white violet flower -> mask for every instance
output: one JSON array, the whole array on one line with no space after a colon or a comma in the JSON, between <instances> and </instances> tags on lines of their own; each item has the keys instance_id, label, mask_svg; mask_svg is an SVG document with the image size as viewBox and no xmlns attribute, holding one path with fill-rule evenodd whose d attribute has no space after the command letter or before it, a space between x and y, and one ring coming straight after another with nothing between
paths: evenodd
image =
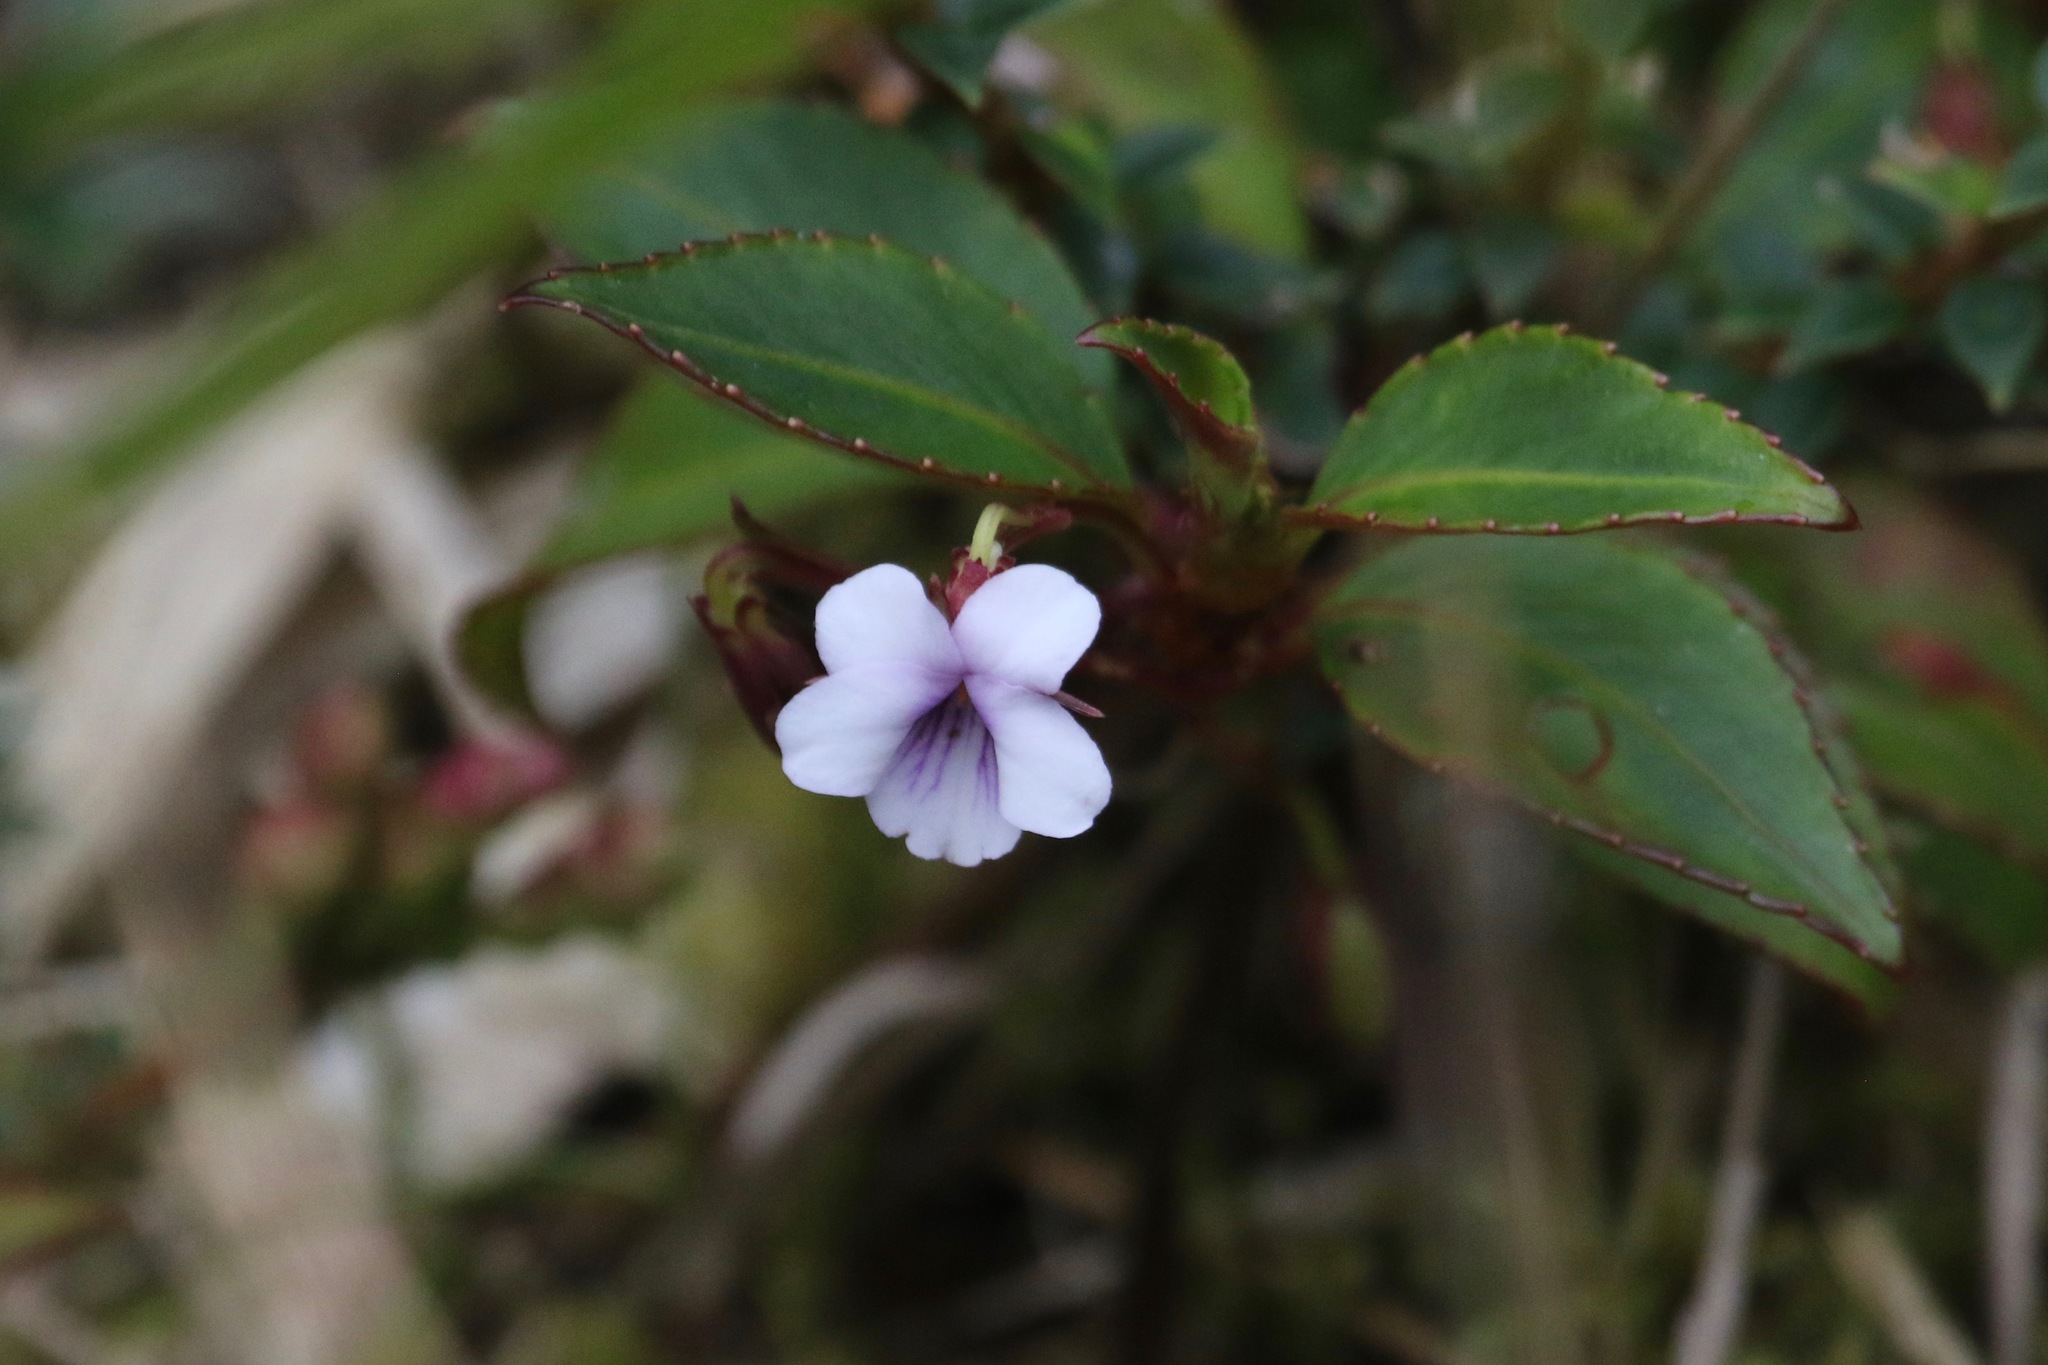
<instances>
[{"instance_id":1,"label":"white violet flower","mask_svg":"<svg viewBox=\"0 0 2048 1365\"><path fill-rule=\"evenodd\" d=\"M872 817L885 835L906 837L911 853L968 867L1011 851L1023 831L1066 838L1087 830L1110 797L1111 778L1100 751L1058 697L1063 679L1097 634L1102 613L1096 597L1066 572L1041 564L1022 565L994 575L968 597L950 624L910 570L887 564L868 568L827 591L816 610L816 646L827 671L785 705L774 726L786 775L800 788L823 794L866 797Z\"/></svg>"}]
</instances>

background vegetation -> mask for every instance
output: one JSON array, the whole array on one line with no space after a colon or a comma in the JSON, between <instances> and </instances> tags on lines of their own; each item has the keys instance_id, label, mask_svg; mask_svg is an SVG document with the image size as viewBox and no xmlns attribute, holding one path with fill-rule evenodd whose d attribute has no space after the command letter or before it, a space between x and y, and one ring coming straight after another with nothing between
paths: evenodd
<instances>
[{"instance_id":1,"label":"background vegetation","mask_svg":"<svg viewBox=\"0 0 2048 1365\"><path fill-rule=\"evenodd\" d=\"M1967 1362L2035 1360L2048 996L2048 544L2047 15L2017 0L937 0L930 8L765 0L16 0L0 6L0 593L11 827L0 897L0 1361L651 1365L671 1361ZM1569 325L1773 434L1849 496L1861 531L1703 525L1651 539L1730 594L1793 676L1873 879L1863 918L1793 919L1617 853L1398 755L1299 672L1192 713L1110 679L1091 685L1118 797L1092 833L969 871L914 861L853 805L795 791L752 729L688 604L740 498L775 530L847 563L941 568L986 499L794 438L707 399L594 327L497 302L544 271L769 230L880 236L989 286L1060 339L1121 314L1199 327L1242 361L1281 489L1308 488L1353 412L1414 356L1508 320ZM1517 622L1541 638L1609 585L1653 658L1708 640L1668 598L1637 597L1609 537L1404 539L1434 601L1472 564L1531 591ZM1104 350L1062 381L1099 388L1134 468L1164 486L1189 468L1166 405ZM1337 669L1353 713L1391 705L1396 741L1487 705L1485 669L1450 669L1391 702ZM1532 440L1577 414L1471 402L1449 444ZM1097 587L1114 580L1114 542L1079 531L1050 551ZM1319 545L1311 569L1340 565L1363 535ZM1710 647L1732 696L1759 678Z\"/></svg>"}]
</instances>

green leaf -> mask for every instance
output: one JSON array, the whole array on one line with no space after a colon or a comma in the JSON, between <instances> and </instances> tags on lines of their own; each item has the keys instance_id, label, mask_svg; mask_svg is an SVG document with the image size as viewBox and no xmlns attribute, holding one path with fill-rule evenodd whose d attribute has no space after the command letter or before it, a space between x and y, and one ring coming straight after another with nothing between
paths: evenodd
<instances>
[{"instance_id":1,"label":"green leaf","mask_svg":"<svg viewBox=\"0 0 2048 1365\"><path fill-rule=\"evenodd\" d=\"M1282 105L1260 53L1230 16L1230 7L1217 0L1118 0L1114 3L1071 6L1032 25L1029 35L1057 57L1081 104L1101 109L1122 133L1174 124L1215 130L1215 146L1193 167L1193 180L1207 223L1242 245L1295 258L1306 252L1308 234L1295 189L1299 156L1282 114Z\"/></svg>"},{"instance_id":2,"label":"green leaf","mask_svg":"<svg viewBox=\"0 0 2048 1365\"><path fill-rule=\"evenodd\" d=\"M1991 212L2001 189L1995 169L1970 157L1950 153L1926 163L1885 157L1872 164L1870 178L1914 199L1944 215L1967 219L1980 218Z\"/></svg>"},{"instance_id":3,"label":"green leaf","mask_svg":"<svg viewBox=\"0 0 2048 1365\"><path fill-rule=\"evenodd\" d=\"M781 230L882 237L916 253L940 256L1005 298L1017 300L1041 323L1062 347L1097 317L1051 244L988 185L951 168L925 146L902 132L875 127L838 108L782 102L754 102L705 107L629 157L606 164L564 200L553 216L556 237L586 263L636 261L650 252L673 251L684 241ZM1109 367L1087 352L1067 350L1095 383L1107 382Z\"/></svg>"},{"instance_id":4,"label":"green leaf","mask_svg":"<svg viewBox=\"0 0 2048 1365\"><path fill-rule=\"evenodd\" d=\"M1126 489L1131 481L1117 441L1097 401L1044 329L958 270L877 240L866 242L820 236L741 237L628 266L559 272L532 285L513 302L552 305L586 316L625 336L703 387L791 430L860 455L991 488L1088 495Z\"/></svg>"},{"instance_id":5,"label":"green leaf","mask_svg":"<svg viewBox=\"0 0 2048 1365\"><path fill-rule=\"evenodd\" d=\"M1559 14L1566 31L1606 61L1616 61L1628 55L1638 44L1649 22L1662 7L1658 0L1560 0Z\"/></svg>"},{"instance_id":6,"label":"green leaf","mask_svg":"<svg viewBox=\"0 0 2048 1365\"><path fill-rule=\"evenodd\" d=\"M1923 498L1885 484L1855 486L1864 529L1854 538L1774 537L1751 546L1750 579L1773 589L1830 678L1829 693L1847 720L1851 736L1875 783L1894 799L2037 866L2048 867L2048 637L2024 573L1983 538Z\"/></svg>"},{"instance_id":7,"label":"green leaf","mask_svg":"<svg viewBox=\"0 0 2048 1365\"><path fill-rule=\"evenodd\" d=\"M1933 704L1904 687L1844 682L1831 687L1830 696L1847 719L1856 746L1883 791L1950 827L1980 836L2008 853L2039 866L2048 866L2048 764L2036 739L1995 701L1963 699Z\"/></svg>"},{"instance_id":8,"label":"green leaf","mask_svg":"<svg viewBox=\"0 0 2048 1365\"><path fill-rule=\"evenodd\" d=\"M1726 934L1772 954L1813 979L1845 993L1873 1014L1887 1010L1898 994L1898 982L1888 972L1812 926L1792 916L1760 910L1741 899L1643 861L1588 842L1575 850L1582 860L1651 897L1692 914Z\"/></svg>"},{"instance_id":9,"label":"green leaf","mask_svg":"<svg viewBox=\"0 0 2048 1365\"><path fill-rule=\"evenodd\" d=\"M1850 224L1816 187L1860 181L1886 124L1912 125L1927 72L1939 54L1934 6L1925 0L1857 0L1839 6L1791 88L1734 166L1699 228L1702 239L1770 237L1816 249L1838 246ZM1785 50L1805 24L1816 0L1767 0L1744 11L1739 29L1724 46L1712 104L1721 109L1741 109L1770 78Z\"/></svg>"},{"instance_id":10,"label":"green leaf","mask_svg":"<svg viewBox=\"0 0 2048 1365\"><path fill-rule=\"evenodd\" d=\"M1056 6L1062 0L938 0L934 22L908 26L896 35L900 44L921 66L945 83L969 107L980 106L987 69L1009 30Z\"/></svg>"},{"instance_id":11,"label":"green leaf","mask_svg":"<svg viewBox=\"0 0 2048 1365\"><path fill-rule=\"evenodd\" d=\"M1106 134L1091 122L1080 118L1070 117L1047 121L1043 124L1021 123L1015 132L1021 148L1078 203L1105 222L1115 221L1118 211L1114 150Z\"/></svg>"},{"instance_id":12,"label":"green leaf","mask_svg":"<svg viewBox=\"0 0 2048 1365\"><path fill-rule=\"evenodd\" d=\"M1250 381L1234 357L1221 344L1191 328L1141 319L1117 319L1097 324L1081 335L1079 345L1105 349L1130 361L1159 392L1192 439L1209 452L1233 464L1246 465L1258 456L1262 443L1253 406Z\"/></svg>"},{"instance_id":13,"label":"green leaf","mask_svg":"<svg viewBox=\"0 0 2048 1365\"><path fill-rule=\"evenodd\" d=\"M1193 482L1206 506L1234 522L1258 509L1262 519L1274 504L1275 485L1267 470L1263 438L1252 404L1251 382L1232 354L1215 340L1186 327L1137 319L1119 319L1097 325L1081 337L1080 345L1103 348L1131 362L1164 399L1188 442Z\"/></svg>"},{"instance_id":14,"label":"green leaf","mask_svg":"<svg viewBox=\"0 0 2048 1365\"><path fill-rule=\"evenodd\" d=\"M685 545L728 527L734 497L769 520L817 501L876 488L912 486L901 472L877 463L847 460L833 451L770 426L660 374L650 375L625 401L588 462L569 505L531 566L538 571L557 571L603 558L653 548Z\"/></svg>"},{"instance_id":15,"label":"green leaf","mask_svg":"<svg viewBox=\"0 0 2048 1365\"><path fill-rule=\"evenodd\" d=\"M1447 318L1466 296L1468 283L1465 261L1455 237L1443 230L1424 230L1410 235L1397 246L1376 273L1366 301L1366 312L1373 321L1387 323L1414 321L1435 323Z\"/></svg>"},{"instance_id":16,"label":"green leaf","mask_svg":"<svg viewBox=\"0 0 2048 1365\"><path fill-rule=\"evenodd\" d=\"M1550 532L1579 531L1649 521L1687 522L1762 521L1829 527L1854 525L1854 514L1831 486L1729 410L1664 388L1661 377L1606 345L1553 330L1508 326L1452 342L1396 373L1349 422L1296 518L1320 525L1456 531Z\"/></svg>"},{"instance_id":17,"label":"green leaf","mask_svg":"<svg viewBox=\"0 0 2048 1365\"><path fill-rule=\"evenodd\" d=\"M538 0L442 0L425 8L413 0L276 0L262 5L226 7L170 26L88 60L76 52L43 64L14 63L0 92L0 141L40 158L62 153L87 140L131 133L160 136L170 129L222 125L331 98L336 89L358 88L396 73L431 74L485 61L539 16L561 7Z\"/></svg>"},{"instance_id":18,"label":"green leaf","mask_svg":"<svg viewBox=\"0 0 2048 1365\"><path fill-rule=\"evenodd\" d=\"M1993 217L2012 216L2048 205L2048 136L2037 136L2021 146L2014 154L2004 170L1998 196L1990 211Z\"/></svg>"},{"instance_id":19,"label":"green leaf","mask_svg":"<svg viewBox=\"0 0 2048 1365\"><path fill-rule=\"evenodd\" d=\"M2015 973L2048 957L2048 887L2040 877L1967 838L1940 829L1908 829L1905 862L1916 893L1915 908L1928 921L1945 926L1996 970Z\"/></svg>"},{"instance_id":20,"label":"green leaf","mask_svg":"<svg viewBox=\"0 0 2048 1365\"><path fill-rule=\"evenodd\" d=\"M1466 76L1453 96L1442 106L1421 114L1390 120L1381 127L1381 137L1389 146L1434 163L1455 178L1469 180L1498 177L1566 112L1571 84L1556 56L1538 49L1525 49L1492 57Z\"/></svg>"},{"instance_id":21,"label":"green leaf","mask_svg":"<svg viewBox=\"0 0 2048 1365\"><path fill-rule=\"evenodd\" d=\"M492 698L531 716L534 707L525 679L524 642L528 610L566 573L598 559L647 550L684 547L729 529L734 499L769 521L821 503L907 482L907 476L884 465L845 459L835 452L781 431L664 376L654 373L625 401L580 478L573 499L548 541L519 579L471 608L458 635L458 652L468 675Z\"/></svg>"},{"instance_id":22,"label":"green leaf","mask_svg":"<svg viewBox=\"0 0 2048 1365\"><path fill-rule=\"evenodd\" d=\"M1503 217L1484 220L1466 239L1465 248L1470 269L1491 316L1502 318L1512 316L1527 306L1552 270L1557 256L1558 236L1549 226L1536 219Z\"/></svg>"},{"instance_id":23,"label":"green leaf","mask_svg":"<svg viewBox=\"0 0 2048 1365\"><path fill-rule=\"evenodd\" d=\"M2040 286L2030 280L1984 275L1964 281L1950 292L1937 317L1942 338L1964 369L1977 381L1994 411L2008 409L2038 348L2048 321Z\"/></svg>"},{"instance_id":24,"label":"green leaf","mask_svg":"<svg viewBox=\"0 0 2048 1365\"><path fill-rule=\"evenodd\" d=\"M1891 900L1848 813L1860 802L1825 756L1830 736L1804 706L1807 699L1749 613L1664 554L1608 538L1547 541L1484 537L1410 541L1359 569L1320 607L1313 628L1321 662L1352 714L1377 735L1418 760L1501 790L1564 826L1763 910L1795 915L1881 965L1899 962L1902 943Z\"/></svg>"},{"instance_id":25,"label":"green leaf","mask_svg":"<svg viewBox=\"0 0 2048 1365\"><path fill-rule=\"evenodd\" d=\"M2032 67L2032 91L2036 104L2044 110L2048 110L2048 43L2044 43L2037 51Z\"/></svg>"},{"instance_id":26,"label":"green leaf","mask_svg":"<svg viewBox=\"0 0 2048 1365\"><path fill-rule=\"evenodd\" d=\"M1778 363L1781 371L1788 374L1835 359L1871 350L1901 333L1911 320L1910 309L1879 280L1859 279L1832 282L1821 289L1793 329Z\"/></svg>"}]
</instances>

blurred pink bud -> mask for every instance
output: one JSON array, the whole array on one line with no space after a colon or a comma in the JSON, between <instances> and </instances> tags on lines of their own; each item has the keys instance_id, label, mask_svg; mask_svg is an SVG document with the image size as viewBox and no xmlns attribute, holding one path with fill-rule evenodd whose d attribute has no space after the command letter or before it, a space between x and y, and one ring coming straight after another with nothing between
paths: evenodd
<instances>
[{"instance_id":1,"label":"blurred pink bud","mask_svg":"<svg viewBox=\"0 0 2048 1365\"><path fill-rule=\"evenodd\" d=\"M2002 159L2004 151L1997 110L1997 93L1986 70L1977 63L1950 61L1937 66L1922 96L1921 120L1928 133L1949 150L1962 155L1993 162Z\"/></svg>"},{"instance_id":2,"label":"blurred pink bud","mask_svg":"<svg viewBox=\"0 0 2048 1365\"><path fill-rule=\"evenodd\" d=\"M483 740L464 740L438 759L429 770L420 789L420 801L427 812L446 821L461 824L488 824L536 796L562 784L570 775L569 759L558 745L540 736L506 736Z\"/></svg>"},{"instance_id":3,"label":"blurred pink bud","mask_svg":"<svg viewBox=\"0 0 2048 1365\"><path fill-rule=\"evenodd\" d=\"M2000 691L2002 685L1957 645L1924 631L1898 627L1886 633L1879 646L1885 660L1893 669L1909 678L1933 699L1944 700L1986 696Z\"/></svg>"}]
</instances>

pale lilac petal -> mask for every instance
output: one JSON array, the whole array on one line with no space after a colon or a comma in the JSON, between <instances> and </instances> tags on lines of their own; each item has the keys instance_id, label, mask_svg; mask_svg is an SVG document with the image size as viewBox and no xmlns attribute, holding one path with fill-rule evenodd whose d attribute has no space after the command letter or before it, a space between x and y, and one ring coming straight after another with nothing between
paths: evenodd
<instances>
[{"instance_id":1,"label":"pale lilac petal","mask_svg":"<svg viewBox=\"0 0 2048 1365\"><path fill-rule=\"evenodd\" d=\"M920 581L904 567L882 564L861 571L825 592L815 614L817 652L829 674L864 665L893 664L914 666L936 674L951 674L956 683L964 671L945 616L930 602Z\"/></svg>"},{"instance_id":2,"label":"pale lilac petal","mask_svg":"<svg viewBox=\"0 0 2048 1365\"><path fill-rule=\"evenodd\" d=\"M777 717L775 732L786 776L800 788L825 795L864 796L876 786L912 725L941 702L957 685L955 678L901 665L867 665L836 672L814 681L789 701Z\"/></svg>"},{"instance_id":3,"label":"pale lilac petal","mask_svg":"<svg viewBox=\"0 0 2048 1365\"><path fill-rule=\"evenodd\" d=\"M1064 678L1096 636L1102 613L1096 597L1066 572L1046 565L1030 564L997 574L968 598L952 624L952 634L969 673L995 678L1044 693L1058 692Z\"/></svg>"},{"instance_id":4,"label":"pale lilac petal","mask_svg":"<svg viewBox=\"0 0 2048 1365\"><path fill-rule=\"evenodd\" d=\"M906 735L881 780L868 795L868 806L878 828L893 837L907 836L908 850L919 857L969 866L1008 853L1020 839L1020 830L999 812L997 754L988 730L972 705L955 696L919 719Z\"/></svg>"},{"instance_id":5,"label":"pale lilac petal","mask_svg":"<svg viewBox=\"0 0 2048 1365\"><path fill-rule=\"evenodd\" d=\"M1070 837L1087 830L1110 799L1111 776L1096 744L1069 712L1053 699L1029 688L986 678L970 678L967 685L973 703L993 737L999 775L999 809L1004 819L1026 831L1053 837Z\"/></svg>"}]
</instances>

